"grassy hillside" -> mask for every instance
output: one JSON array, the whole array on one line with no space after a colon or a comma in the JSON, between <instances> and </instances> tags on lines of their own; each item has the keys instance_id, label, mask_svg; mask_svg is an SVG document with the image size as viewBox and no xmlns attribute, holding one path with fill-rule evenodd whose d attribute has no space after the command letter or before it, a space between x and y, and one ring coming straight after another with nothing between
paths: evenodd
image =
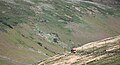
<instances>
[{"instance_id":1,"label":"grassy hillside","mask_svg":"<svg viewBox=\"0 0 120 65\"><path fill-rule=\"evenodd\" d=\"M5 65L5 61L6 63L7 61L6 65L11 64L13 65L17 63L21 65L32 64L36 63L36 62L55 55L64 53L66 51L70 51L71 47L77 47L89 42L98 40L111 36L119 35L120 33L120 10L117 8L115 8L88 1L70 0L1 0L0 3L0 65Z\"/></svg>"},{"instance_id":2,"label":"grassy hillside","mask_svg":"<svg viewBox=\"0 0 120 65\"><path fill-rule=\"evenodd\" d=\"M115 36L117 37L112 37L108 38L98 41L85 44L83 46L75 48L77 52L75 53L66 53L61 55L57 55L44 60L38 63L38 65L119 65L120 63L119 64L120 60L120 36Z\"/></svg>"},{"instance_id":3,"label":"grassy hillside","mask_svg":"<svg viewBox=\"0 0 120 65\"><path fill-rule=\"evenodd\" d=\"M86 0L89 1L95 2L107 5L114 7L118 7L119 9L120 5L120 0Z\"/></svg>"}]
</instances>

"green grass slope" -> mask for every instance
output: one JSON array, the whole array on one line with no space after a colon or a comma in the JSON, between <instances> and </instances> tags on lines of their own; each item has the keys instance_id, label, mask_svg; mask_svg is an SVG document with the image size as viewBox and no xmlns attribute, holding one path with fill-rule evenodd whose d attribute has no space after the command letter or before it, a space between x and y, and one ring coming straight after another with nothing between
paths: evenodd
<instances>
[{"instance_id":1,"label":"green grass slope","mask_svg":"<svg viewBox=\"0 0 120 65\"><path fill-rule=\"evenodd\" d=\"M66 51L70 51L71 47L75 46L79 46L89 42L102 39L111 36L119 35L120 33L120 10L116 8L107 6L92 2L87 1L71 0L18 0L0 0L0 58L4 59L5 60L0 60L1 65L4 65L4 62L7 62L11 64L15 64L17 63L21 65L32 64L36 63L36 62L49 57L53 56L57 54L61 54Z\"/></svg>"}]
</instances>

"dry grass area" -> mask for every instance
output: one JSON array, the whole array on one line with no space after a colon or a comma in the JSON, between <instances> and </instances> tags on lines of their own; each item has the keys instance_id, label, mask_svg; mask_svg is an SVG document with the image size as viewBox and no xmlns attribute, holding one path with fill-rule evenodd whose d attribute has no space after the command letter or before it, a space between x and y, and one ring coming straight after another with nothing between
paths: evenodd
<instances>
[{"instance_id":1,"label":"dry grass area","mask_svg":"<svg viewBox=\"0 0 120 65\"><path fill-rule=\"evenodd\" d=\"M87 64L89 65L89 63L101 61L103 59L109 58L111 57L115 59L115 56L119 56L119 54L116 54L119 52L120 48L120 36L117 36L108 38L98 41L89 43L77 48L75 49L77 49L77 53L73 54L75 53L66 53L62 55L57 55L53 57L47 59L42 62L41 62L37 65L82 65ZM103 61L105 62L109 62L110 58L108 61ZM100 51L101 50L102 50L104 51ZM98 52L99 50L99 53L96 52ZM112 59L111 61L113 61ZM106 65L108 65L107 63ZM88 53L89 52L91 53Z\"/></svg>"}]
</instances>

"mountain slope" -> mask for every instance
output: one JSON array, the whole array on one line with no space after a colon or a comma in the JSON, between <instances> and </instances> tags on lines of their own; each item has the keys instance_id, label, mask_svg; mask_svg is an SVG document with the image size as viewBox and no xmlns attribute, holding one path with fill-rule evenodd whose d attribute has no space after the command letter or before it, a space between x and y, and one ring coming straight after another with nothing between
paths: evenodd
<instances>
[{"instance_id":1,"label":"mountain slope","mask_svg":"<svg viewBox=\"0 0 120 65\"><path fill-rule=\"evenodd\" d=\"M90 65L119 65L120 63L119 64L120 60L120 54L119 56L120 50L120 36L115 36L117 37L112 37L108 38L95 42L88 43L80 47L76 48L77 53L73 54L75 53L66 53L62 55L57 55L50 58L46 59L37 65L87 65L85 64Z\"/></svg>"},{"instance_id":2,"label":"mountain slope","mask_svg":"<svg viewBox=\"0 0 120 65\"><path fill-rule=\"evenodd\" d=\"M90 1L95 2L107 5L115 7L120 7L120 0L87 0Z\"/></svg>"},{"instance_id":3,"label":"mountain slope","mask_svg":"<svg viewBox=\"0 0 120 65\"><path fill-rule=\"evenodd\" d=\"M70 51L72 47L77 47L82 45L88 42L99 40L108 37L118 35L120 34L120 10L117 8L107 6L93 2L88 1L74 0L47 0L0 0L0 59L1 65L5 64L4 62L9 62L7 63L6 64L16 64L21 65L32 64L36 63L36 62L55 55L64 53L66 51Z\"/></svg>"}]
</instances>

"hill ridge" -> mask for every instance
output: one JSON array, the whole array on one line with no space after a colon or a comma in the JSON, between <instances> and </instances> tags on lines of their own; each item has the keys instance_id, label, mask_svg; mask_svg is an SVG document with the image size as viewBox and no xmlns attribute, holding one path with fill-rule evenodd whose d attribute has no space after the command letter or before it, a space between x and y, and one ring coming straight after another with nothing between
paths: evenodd
<instances>
[{"instance_id":1,"label":"hill ridge","mask_svg":"<svg viewBox=\"0 0 120 65\"><path fill-rule=\"evenodd\" d=\"M78 47L76 48L77 52L78 53L73 54L75 53L69 53L71 52L67 53L66 53L62 55L57 55L53 57L51 57L39 63L38 65L80 65L85 64L89 65L89 63L93 62L93 63L97 61L100 61L102 59L106 59L107 57L110 58L108 57L113 57L117 58L114 56L118 56L119 58L120 54L119 55L120 51L120 34L119 36L111 37L95 42L92 42L92 43L96 43L96 46L95 44L93 45L95 46L91 45L91 43L88 43L80 47ZM98 53L95 53L98 51L104 47L104 46L108 46L111 45L112 43L112 46L111 47L107 47L103 49L103 50ZM95 47L94 50L92 52L89 52L91 48L92 50L92 48ZM84 47L87 45L89 45L88 48L87 46L85 50ZM89 48L91 47L89 47L90 45L93 46L93 47ZM97 45L97 44L99 44L98 48ZM95 49L96 49L98 50L95 51ZM107 63L107 61L104 62ZM102 64L103 63L99 64L102 65ZM81 51L83 52L80 52ZM119 60L118 61L119 63Z\"/></svg>"}]
</instances>

